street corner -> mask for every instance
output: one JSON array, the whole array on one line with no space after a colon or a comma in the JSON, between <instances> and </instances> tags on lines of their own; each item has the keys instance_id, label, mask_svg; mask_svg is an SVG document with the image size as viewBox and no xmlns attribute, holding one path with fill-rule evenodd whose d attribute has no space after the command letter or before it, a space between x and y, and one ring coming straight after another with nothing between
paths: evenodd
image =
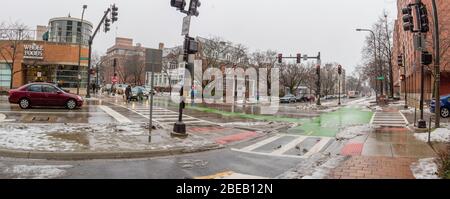
<instances>
[{"instance_id":1,"label":"street corner","mask_svg":"<svg viewBox=\"0 0 450 199\"><path fill-rule=\"evenodd\" d=\"M53 124L49 125L43 124L0 124L0 156L5 157L65 160L80 159L112 159L135 158L162 156L197 152L218 149L220 145L215 142L200 136L191 135L184 139L175 138L171 137L169 132L163 129L154 130L150 135L145 123L113 124Z\"/></svg>"}]
</instances>

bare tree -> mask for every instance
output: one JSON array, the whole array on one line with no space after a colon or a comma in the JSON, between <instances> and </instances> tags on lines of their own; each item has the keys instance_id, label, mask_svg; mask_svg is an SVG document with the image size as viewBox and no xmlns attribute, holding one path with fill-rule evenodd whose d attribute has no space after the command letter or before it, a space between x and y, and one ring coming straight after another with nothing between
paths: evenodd
<instances>
[{"instance_id":1,"label":"bare tree","mask_svg":"<svg viewBox=\"0 0 450 199\"><path fill-rule=\"evenodd\" d=\"M307 84L309 73L310 72L305 66L297 64L282 64L280 67L280 82L284 87L288 88L291 94L294 94L296 88L297 89L299 86Z\"/></svg>"},{"instance_id":2,"label":"bare tree","mask_svg":"<svg viewBox=\"0 0 450 199\"><path fill-rule=\"evenodd\" d=\"M324 66L321 70L321 89L324 95L327 96L333 94L335 94L335 91L336 85L338 81L338 75L334 67L337 64L325 64L325 68Z\"/></svg>"},{"instance_id":3,"label":"bare tree","mask_svg":"<svg viewBox=\"0 0 450 199\"><path fill-rule=\"evenodd\" d=\"M124 74L126 78L123 79L128 79L129 76L132 79L129 81L133 81L135 85L142 85L143 83L142 79L141 77L145 70L145 63L143 57L144 56L137 55L133 55L131 56L127 56L124 67Z\"/></svg>"},{"instance_id":4,"label":"bare tree","mask_svg":"<svg viewBox=\"0 0 450 199\"><path fill-rule=\"evenodd\" d=\"M258 73L259 81L266 81L267 83L267 89L271 88L271 70L275 67L277 60L277 52L272 50L269 50L265 51L257 51L251 54L250 58L250 62L257 68L263 68L267 69L267 73L266 76L261 76L257 70Z\"/></svg>"},{"instance_id":5,"label":"bare tree","mask_svg":"<svg viewBox=\"0 0 450 199\"><path fill-rule=\"evenodd\" d=\"M23 52L19 50L19 46L23 44L23 40L29 39L31 38L31 34L26 25L18 21L8 24L3 21L0 25L0 41L2 40L6 41L0 43L0 56L6 61L9 68L11 72L10 79L11 77L10 85L10 89L14 88L13 87L13 83L14 75L22 71L21 69L14 71L14 66L18 55Z\"/></svg>"},{"instance_id":6,"label":"bare tree","mask_svg":"<svg viewBox=\"0 0 450 199\"><path fill-rule=\"evenodd\" d=\"M175 47L177 48L173 48L163 59L162 68L162 73L166 75L168 79L169 86L169 90L170 94L172 93L172 89L173 85L172 84L172 76L171 72L177 68L178 68L179 60L183 53L182 52L182 47Z\"/></svg>"}]
</instances>

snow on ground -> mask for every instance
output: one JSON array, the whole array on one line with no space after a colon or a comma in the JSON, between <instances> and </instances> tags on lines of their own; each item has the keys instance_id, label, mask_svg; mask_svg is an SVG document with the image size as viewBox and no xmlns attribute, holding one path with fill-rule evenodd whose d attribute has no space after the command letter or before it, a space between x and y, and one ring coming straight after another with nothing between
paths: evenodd
<instances>
[{"instance_id":1,"label":"snow on ground","mask_svg":"<svg viewBox=\"0 0 450 199\"><path fill-rule=\"evenodd\" d=\"M352 139L356 137L370 133L375 127L371 125L367 124L367 125L358 126L354 126L348 127L344 129L339 133L335 137L339 140L343 139L347 140Z\"/></svg>"},{"instance_id":2,"label":"snow on ground","mask_svg":"<svg viewBox=\"0 0 450 199\"><path fill-rule=\"evenodd\" d=\"M301 179L324 179L328 177L326 176L329 176L331 170L332 170L338 167L341 163L345 161L345 157L343 156L337 156L328 160L327 162L320 166L316 168L312 175L305 176Z\"/></svg>"},{"instance_id":3,"label":"snow on ground","mask_svg":"<svg viewBox=\"0 0 450 199\"><path fill-rule=\"evenodd\" d=\"M354 100L346 103L345 105L354 105L369 106L371 105L371 102L377 100L374 98L361 98L363 99Z\"/></svg>"},{"instance_id":4,"label":"snow on ground","mask_svg":"<svg viewBox=\"0 0 450 199\"><path fill-rule=\"evenodd\" d=\"M4 173L16 179L49 179L61 177L65 175L66 173L66 169L72 168L72 166L70 165L61 165L57 166L45 165L38 165L40 166L35 165L31 166L25 165L17 165L10 167L3 170L3 174Z\"/></svg>"},{"instance_id":5,"label":"snow on ground","mask_svg":"<svg viewBox=\"0 0 450 199\"><path fill-rule=\"evenodd\" d=\"M434 158L429 158L427 159L422 159L417 162L413 163L410 167L413 174L416 179L439 179L438 174L437 176L438 168Z\"/></svg>"},{"instance_id":6,"label":"snow on ground","mask_svg":"<svg viewBox=\"0 0 450 199\"><path fill-rule=\"evenodd\" d=\"M9 149L31 151L69 152L98 151L119 151L150 150L165 149L182 147L187 150L191 150L200 147L212 144L212 141L200 136L192 135L185 139L172 138L169 133L163 130L153 130L150 143L149 138L148 129L144 128L146 124L0 124L0 148Z\"/></svg>"},{"instance_id":7,"label":"snow on ground","mask_svg":"<svg viewBox=\"0 0 450 199\"><path fill-rule=\"evenodd\" d=\"M310 158L306 160L301 162L300 164L295 167L276 177L276 179L326 179L329 174L331 170L338 167L342 162L346 160L346 157L337 155L333 155L327 154L319 153L314 155Z\"/></svg>"},{"instance_id":8,"label":"snow on ground","mask_svg":"<svg viewBox=\"0 0 450 199\"><path fill-rule=\"evenodd\" d=\"M431 141L434 142L450 142L450 129L446 128L439 128L437 129L431 133ZM429 133L415 133L414 135L416 138L417 139L424 142L428 142Z\"/></svg>"}]
</instances>

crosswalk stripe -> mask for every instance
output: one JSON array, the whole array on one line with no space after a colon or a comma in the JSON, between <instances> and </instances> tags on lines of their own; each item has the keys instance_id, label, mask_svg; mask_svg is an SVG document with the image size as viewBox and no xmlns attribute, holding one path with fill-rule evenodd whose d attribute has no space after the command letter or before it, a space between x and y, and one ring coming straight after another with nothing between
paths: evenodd
<instances>
[{"instance_id":1,"label":"crosswalk stripe","mask_svg":"<svg viewBox=\"0 0 450 199\"><path fill-rule=\"evenodd\" d=\"M277 140L278 139L282 137L281 135L277 135L275 136L274 136L270 138L266 139L262 141L249 146L242 149L244 151L253 151L253 150L258 148L262 146L270 143Z\"/></svg>"},{"instance_id":2,"label":"crosswalk stripe","mask_svg":"<svg viewBox=\"0 0 450 199\"><path fill-rule=\"evenodd\" d=\"M272 154L281 155L285 153L295 147L306 139L306 137L302 136L292 141L281 148L273 152L272 153Z\"/></svg>"},{"instance_id":3,"label":"crosswalk stripe","mask_svg":"<svg viewBox=\"0 0 450 199\"><path fill-rule=\"evenodd\" d=\"M306 154L303 155L305 156L310 156L321 151L329 142L332 139L330 138L323 138L318 142L320 143L318 143L311 148Z\"/></svg>"}]
</instances>

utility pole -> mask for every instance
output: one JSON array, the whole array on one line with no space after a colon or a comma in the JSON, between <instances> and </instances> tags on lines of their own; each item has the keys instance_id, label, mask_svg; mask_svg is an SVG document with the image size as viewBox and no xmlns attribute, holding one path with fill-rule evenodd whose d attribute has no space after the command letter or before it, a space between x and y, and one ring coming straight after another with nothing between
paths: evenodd
<instances>
[{"instance_id":1,"label":"utility pole","mask_svg":"<svg viewBox=\"0 0 450 199\"><path fill-rule=\"evenodd\" d=\"M376 67L378 65L377 69L378 68L379 70L380 76L381 78L381 66L379 65L377 53L377 44L376 46L377 41L376 37L375 32L369 29L361 29L359 28L355 30L359 32L360 32L364 31L369 32L372 34L374 41L374 63ZM376 83L375 87L376 95L376 99L377 103L379 102L378 95L378 78L375 78L375 83ZM380 81L381 95L383 95L383 85Z\"/></svg>"},{"instance_id":2,"label":"utility pole","mask_svg":"<svg viewBox=\"0 0 450 199\"><path fill-rule=\"evenodd\" d=\"M433 38L434 42L434 52L435 60L434 58L435 70L435 98L436 96L435 105L435 112L436 116L435 123L435 128L440 128L441 109L440 96L440 47L439 18L438 11L436 3L436 0L432 0L433 17L434 23L434 34Z\"/></svg>"},{"instance_id":3,"label":"utility pole","mask_svg":"<svg viewBox=\"0 0 450 199\"><path fill-rule=\"evenodd\" d=\"M87 10L87 5L83 5L83 8L81 20L81 25L80 29L79 34L80 41L79 42L78 65L78 76L81 76L81 50L83 39L83 29L84 15L86 8ZM81 82L81 80L82 79L78 78L77 91L77 95L79 95L80 86Z\"/></svg>"},{"instance_id":4,"label":"utility pole","mask_svg":"<svg viewBox=\"0 0 450 199\"><path fill-rule=\"evenodd\" d=\"M341 103L341 84L342 66L340 65L338 65L338 76L339 74L338 79L338 96L339 94L338 100L338 104L340 107Z\"/></svg>"}]
</instances>

